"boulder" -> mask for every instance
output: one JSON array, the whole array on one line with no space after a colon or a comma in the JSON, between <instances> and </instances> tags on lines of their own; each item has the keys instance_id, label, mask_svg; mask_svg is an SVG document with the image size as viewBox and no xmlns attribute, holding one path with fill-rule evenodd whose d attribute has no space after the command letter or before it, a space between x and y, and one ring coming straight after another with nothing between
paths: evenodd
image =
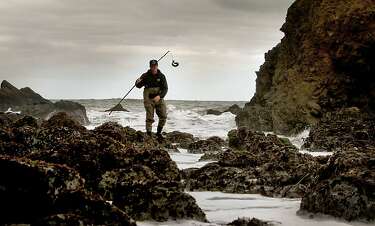
<instances>
[{"instance_id":1,"label":"boulder","mask_svg":"<svg viewBox=\"0 0 375 226\"><path fill-rule=\"evenodd\" d=\"M200 161L218 161L221 155L223 154L225 147L227 147L227 143L221 138L216 136L212 136L204 140L198 140L190 144L187 149L189 153L202 154L203 154L199 160Z\"/></svg>"},{"instance_id":2,"label":"boulder","mask_svg":"<svg viewBox=\"0 0 375 226\"><path fill-rule=\"evenodd\" d=\"M9 155L21 157L31 153L34 144L38 126L36 119L30 116L25 116L16 114L6 113L0 113L0 155Z\"/></svg>"},{"instance_id":3,"label":"boulder","mask_svg":"<svg viewBox=\"0 0 375 226\"><path fill-rule=\"evenodd\" d=\"M302 147L311 151L329 151L331 152L343 150L349 145L353 145L359 148L368 146L370 145L375 146L375 117L361 111L357 108L354 107L350 108L346 108L331 112L327 112L321 120L310 129L309 137L307 137Z\"/></svg>"},{"instance_id":4,"label":"boulder","mask_svg":"<svg viewBox=\"0 0 375 226\"><path fill-rule=\"evenodd\" d=\"M177 131L171 131L173 132L166 133L165 136L166 140L170 142L171 143L177 144L178 147L187 149L191 143L192 143L198 139L195 139L193 135L189 133Z\"/></svg>"},{"instance_id":5,"label":"boulder","mask_svg":"<svg viewBox=\"0 0 375 226\"><path fill-rule=\"evenodd\" d=\"M172 152L179 152L177 148L185 143L178 144L180 143L173 143L171 142L179 139L179 133L184 134L179 132L172 132L170 135L166 134L167 138L162 141L158 140L156 136L150 136L152 137L147 136L144 132L136 130L127 126L128 127L123 127L119 124L115 122L107 122L95 128L94 131L95 133L100 134L111 137L111 138L124 144L131 144L137 147L144 148L142 147L155 148L160 148ZM175 134L176 136L172 135Z\"/></svg>"},{"instance_id":6,"label":"boulder","mask_svg":"<svg viewBox=\"0 0 375 226\"><path fill-rule=\"evenodd\" d=\"M23 115L28 115L36 117L39 121L50 118L54 114L60 112L65 112L77 120L82 124L88 124L89 122L88 118L86 114L86 110L84 106L78 103L70 101L59 101L54 103L44 98L35 92L29 87L18 89L5 80L1 83L0 94L0 111L6 112L10 108L14 111L21 111Z\"/></svg>"},{"instance_id":7,"label":"boulder","mask_svg":"<svg viewBox=\"0 0 375 226\"><path fill-rule=\"evenodd\" d=\"M346 219L350 221L360 219L375 220L375 198L374 194L375 188L375 147L359 148L348 146L344 150L336 152L329 160L327 164L318 171L308 190L302 199L300 210L301 214L305 212L327 214Z\"/></svg>"},{"instance_id":8,"label":"boulder","mask_svg":"<svg viewBox=\"0 0 375 226\"><path fill-rule=\"evenodd\" d=\"M50 224L57 222L65 225L71 222L83 222L86 224L105 225L135 225L134 221L129 218L124 212L115 207L107 203L99 196L91 194L85 190L84 179L80 177L79 173L71 168L61 165L48 163L41 161L35 161L23 158L12 158L4 156L0 156L0 197L1 201L0 206L1 215L0 224L32 224L30 225Z\"/></svg>"},{"instance_id":9,"label":"boulder","mask_svg":"<svg viewBox=\"0 0 375 226\"><path fill-rule=\"evenodd\" d=\"M94 129L95 133L110 137L115 140L124 143L143 143L145 140L145 134L142 132L129 127L124 127L119 124L116 122L106 122L99 126Z\"/></svg>"},{"instance_id":10,"label":"boulder","mask_svg":"<svg viewBox=\"0 0 375 226\"><path fill-rule=\"evenodd\" d=\"M305 0L298 0L293 3L288 10L286 21L280 29L285 35L277 46L265 54L265 61L257 73L256 86L256 92L250 101L236 116L236 121L238 128L244 126L257 131L272 131L278 134L292 135L302 131L309 126L315 125L326 112L334 111L341 108L355 106L366 112L374 112L375 106L375 75L374 39L375 35L374 22L375 3L368 1L351 0L347 1L333 0L321 0L317 1Z\"/></svg>"},{"instance_id":11,"label":"boulder","mask_svg":"<svg viewBox=\"0 0 375 226\"><path fill-rule=\"evenodd\" d=\"M215 151L211 152L207 152L202 155L199 160L200 161L219 161L219 160L221 157L223 153L223 151Z\"/></svg>"},{"instance_id":12,"label":"boulder","mask_svg":"<svg viewBox=\"0 0 375 226\"><path fill-rule=\"evenodd\" d=\"M123 209L137 220L142 220L153 219L159 221L165 221L169 219L193 219L201 221L206 221L204 212L197 206L193 197L183 192L183 188L178 180L163 178L161 174L156 174L150 167L142 165L134 164L132 168L108 171L103 175L99 187L102 193L117 206Z\"/></svg>"},{"instance_id":13,"label":"boulder","mask_svg":"<svg viewBox=\"0 0 375 226\"><path fill-rule=\"evenodd\" d=\"M236 115L240 112L241 108L236 104L233 105L228 108L224 110L216 109L208 109L206 112L206 114L217 115L221 115L221 114L226 112L230 112L235 115Z\"/></svg>"},{"instance_id":14,"label":"boulder","mask_svg":"<svg viewBox=\"0 0 375 226\"><path fill-rule=\"evenodd\" d=\"M54 103L54 107L56 108L55 112L65 112L72 118L84 125L89 124L89 120L87 116L85 107L82 105L78 103L71 101L67 101L61 100Z\"/></svg>"},{"instance_id":15,"label":"boulder","mask_svg":"<svg viewBox=\"0 0 375 226\"><path fill-rule=\"evenodd\" d=\"M198 153L217 152L222 152L222 148L226 145L226 142L222 139L220 137L214 136L204 140L199 140L189 144L188 148L188 152L193 153Z\"/></svg>"},{"instance_id":16,"label":"boulder","mask_svg":"<svg viewBox=\"0 0 375 226\"><path fill-rule=\"evenodd\" d=\"M206 112L206 114L211 115L221 115L223 112L219 110L213 109L208 109Z\"/></svg>"},{"instance_id":17,"label":"boulder","mask_svg":"<svg viewBox=\"0 0 375 226\"><path fill-rule=\"evenodd\" d=\"M256 218L239 218L227 224L227 226L270 226L274 225L274 224L260 220Z\"/></svg>"}]
</instances>

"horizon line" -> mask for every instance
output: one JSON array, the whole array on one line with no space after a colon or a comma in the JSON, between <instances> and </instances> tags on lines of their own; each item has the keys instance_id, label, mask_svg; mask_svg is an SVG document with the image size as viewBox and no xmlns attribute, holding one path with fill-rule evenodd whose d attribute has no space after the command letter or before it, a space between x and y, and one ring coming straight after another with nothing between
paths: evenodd
<instances>
[{"instance_id":1,"label":"horizon line","mask_svg":"<svg viewBox=\"0 0 375 226\"><path fill-rule=\"evenodd\" d=\"M83 100L119 100L123 98L48 98L48 100L68 100L72 101ZM204 101L222 102L248 102L251 100L207 100L189 99L167 99L167 101ZM140 98L126 98L128 99L124 99L124 101L129 100L144 100Z\"/></svg>"}]
</instances>

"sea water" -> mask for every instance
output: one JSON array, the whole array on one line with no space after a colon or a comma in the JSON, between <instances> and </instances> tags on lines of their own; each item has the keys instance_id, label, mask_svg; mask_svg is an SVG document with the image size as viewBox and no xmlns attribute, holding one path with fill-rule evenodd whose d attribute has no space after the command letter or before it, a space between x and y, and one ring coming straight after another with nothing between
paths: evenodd
<instances>
[{"instance_id":1,"label":"sea water","mask_svg":"<svg viewBox=\"0 0 375 226\"><path fill-rule=\"evenodd\" d=\"M168 119L164 129L167 133L176 130L190 133L200 138L207 138L211 136L219 136L225 138L229 130L236 128L235 119L235 115L229 112L226 112L220 115L207 115L206 111L211 108L222 110L226 109L235 103L241 107L246 103L244 102L210 101L192 101L166 100L167 106ZM121 104L130 112L114 112L110 115L105 110L109 109L118 103L119 100L115 99L110 99L108 100L75 100L86 107L88 117L91 123L87 127L91 129L105 122L114 121L119 123L124 126L129 126L135 129L143 131L145 130L145 112L142 100L126 100ZM156 130L157 122L157 117L155 113L154 131Z\"/></svg>"}]
</instances>

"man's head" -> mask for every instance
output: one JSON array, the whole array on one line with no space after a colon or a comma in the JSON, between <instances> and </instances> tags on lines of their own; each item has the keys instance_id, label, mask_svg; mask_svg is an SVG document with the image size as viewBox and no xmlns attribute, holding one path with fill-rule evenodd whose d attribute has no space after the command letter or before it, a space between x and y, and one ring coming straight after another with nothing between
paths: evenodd
<instances>
[{"instance_id":1,"label":"man's head","mask_svg":"<svg viewBox=\"0 0 375 226\"><path fill-rule=\"evenodd\" d=\"M158 67L158 61L156 60L151 60L150 63L150 67L151 73L155 75L156 73L157 75Z\"/></svg>"}]
</instances>

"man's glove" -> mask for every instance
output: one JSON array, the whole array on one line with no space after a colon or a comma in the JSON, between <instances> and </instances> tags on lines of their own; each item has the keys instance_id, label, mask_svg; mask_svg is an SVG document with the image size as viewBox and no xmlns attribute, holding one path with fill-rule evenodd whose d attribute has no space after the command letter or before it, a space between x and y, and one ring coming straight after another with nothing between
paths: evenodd
<instances>
[{"instance_id":1,"label":"man's glove","mask_svg":"<svg viewBox=\"0 0 375 226\"><path fill-rule=\"evenodd\" d=\"M136 84L140 83L142 80L141 76L140 78L137 79L135 83Z\"/></svg>"}]
</instances>

